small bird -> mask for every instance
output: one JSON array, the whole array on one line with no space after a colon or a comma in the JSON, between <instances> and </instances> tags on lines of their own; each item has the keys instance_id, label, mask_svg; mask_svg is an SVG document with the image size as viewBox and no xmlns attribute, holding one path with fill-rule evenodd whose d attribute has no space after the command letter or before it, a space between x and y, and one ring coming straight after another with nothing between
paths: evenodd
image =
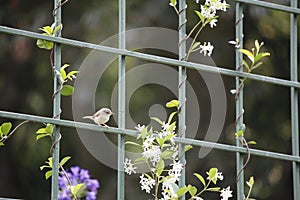
<instances>
[{"instance_id":1,"label":"small bird","mask_svg":"<svg viewBox=\"0 0 300 200\"><path fill-rule=\"evenodd\" d=\"M94 122L100 126L105 125L103 126L108 126L105 123L109 121L110 117L110 116L114 114L109 108L102 108L96 112L93 116L84 116L83 119L90 119L94 121Z\"/></svg>"}]
</instances>

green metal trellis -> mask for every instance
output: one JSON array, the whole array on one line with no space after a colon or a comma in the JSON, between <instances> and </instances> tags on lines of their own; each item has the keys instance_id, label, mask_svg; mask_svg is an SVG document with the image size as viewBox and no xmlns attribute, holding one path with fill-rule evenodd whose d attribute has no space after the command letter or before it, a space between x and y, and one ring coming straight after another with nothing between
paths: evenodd
<instances>
[{"instance_id":1,"label":"green metal trellis","mask_svg":"<svg viewBox=\"0 0 300 200\"><path fill-rule=\"evenodd\" d=\"M243 165L243 155L248 151L238 143L235 145L228 145L184 138L185 134L185 103L186 99L185 90L186 68L192 68L213 73L218 73L236 78L236 88L240 83L240 78L247 75L239 68L242 58L240 53L236 53L236 70L232 70L223 68L188 62L184 61L186 50L184 38L186 31L185 22L186 24L186 0L179 0L179 58L178 60L126 50L125 42L126 18L126 0L119 0L119 48L108 47L80 41L63 38L59 35L52 37L28 31L2 26L0 28L1 33L16 35L55 42L54 53L54 65L58 71L61 64L61 45L68 45L81 48L85 48L117 54L119 55L119 101L118 122L119 128L109 127L100 127L96 125L89 124L60 119L60 94L55 94L53 101L53 118L16 113L4 111L0 111L0 117L33 121L38 122L55 124L54 137L54 141L59 141L60 133L59 127L63 126L118 134L118 199L122 200L125 199L125 181L123 169L124 153L124 135L137 137L137 131L125 129L125 70L126 68L125 57L133 57L154 62L166 64L176 67L179 66L179 100L181 103L181 111L179 115L179 132L181 137L178 137L174 140L180 144L180 151L181 159L185 160L183 146L185 144L191 144L195 146L212 147L218 150L236 152L236 170L239 171ZM291 112L292 146L292 155L284 154L261 150L253 149L250 150L252 155L271 158L281 160L289 161L292 165L294 200L300 200L300 175L299 130L298 103L298 91L300 87L298 80L297 73L298 58L297 17L300 13L296 0L291 0L291 6L286 6L262 1L252 0L236 0L235 6L236 12L236 37L240 42L240 46L243 47L243 5L249 4L290 13L290 80L287 80L260 75L250 74L248 78L254 80L289 87L291 92ZM53 170L51 195L53 200L57 199L58 189L59 142L56 142L53 148ZM241 91L236 103L236 109L237 127L243 123L243 91ZM244 178L242 173L241 177L237 183L237 199L242 199L244 192ZM54 20L61 22L61 7L59 6L60 0L54 0ZM60 86L55 76L54 78L54 94ZM183 175L180 180L180 185L185 185L185 176Z\"/></svg>"}]
</instances>

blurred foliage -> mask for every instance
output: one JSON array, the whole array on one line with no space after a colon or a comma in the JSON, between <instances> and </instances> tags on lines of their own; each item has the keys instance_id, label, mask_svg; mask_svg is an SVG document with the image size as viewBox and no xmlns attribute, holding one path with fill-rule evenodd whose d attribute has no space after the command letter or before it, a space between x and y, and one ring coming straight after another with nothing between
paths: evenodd
<instances>
[{"instance_id":1,"label":"blurred foliage","mask_svg":"<svg viewBox=\"0 0 300 200\"><path fill-rule=\"evenodd\" d=\"M2 96L0 100L0 109L4 110L52 117L52 94L53 86L48 52L37 48L33 39L22 37L0 34L0 89ZM50 181L45 181L43 173L39 169L49 155L50 144L46 141L35 141L35 131L39 128L40 124L31 123L20 128L17 132L0 150L1 163L0 168L0 196L30 199L49 199L50 193ZM245 87L245 122L247 126L246 137L257 142L256 148L285 153L291 153L290 107L289 88L267 84L249 80ZM244 26L245 48L252 47L254 39L264 41L266 50L271 51L271 57L265 61L265 65L254 73L289 79L289 14L248 5L245 8ZM63 6L63 37L98 43L117 33L118 29L118 8L117 1L103 0L92 0L88 1L70 1ZM254 175L256 183L253 189L253 197L260 199L292 199L292 187L291 164L264 158L253 157L245 172L248 177ZM100 181L99 199L116 199L116 171L102 164L92 157L81 143L74 129L62 128L61 156L71 155L72 159L67 165L79 165L90 170L91 175ZM38 28L53 23L52 12L53 6L51 1L22 0L0 0L0 24L7 26L38 32ZM168 5L168 1L155 0L147 1L127 0L127 29L152 26L163 27L177 30L177 22L176 15ZM234 69L235 51L233 46L228 44L228 40L234 40L234 5L231 1L231 8L220 16L218 26L213 29L206 29L201 36L203 40L211 41L215 47L212 57L218 66ZM198 148L194 148L188 154L187 177L191 183L198 181L192 176L194 172L204 173L209 167L218 167L225 177L225 185L235 185L235 154L226 152L213 151L203 159L194 159L198 154ZM138 89L130 101L130 111L138 123L149 123L148 112L143 113L139 110L146 110L153 104L163 104L174 97L167 89L156 85L147 85ZM210 119L210 102L204 81L199 77L194 75L192 70L188 70L188 76L198 96L201 113L200 130L196 138L203 138ZM224 76L228 105L226 122L220 142L234 144L235 101L233 96L228 92L235 84L234 78ZM97 90L96 99L101 99L101 103L96 103L97 108L109 105L109 100L117 78L117 68L115 64L106 71L101 81L105 81L105 86ZM63 63L70 63L72 70L77 70L89 50L63 46ZM143 193L139 192L136 176L126 177L126 199L143 199ZM64 97L62 101L62 118L72 119L71 97ZM188 11L189 23L193 24L197 17L193 11L194 1L188 1L191 7ZM139 63L136 59L130 59L131 65ZM11 120L14 126L21 121ZM1 123L8 120L1 118Z\"/></svg>"}]
</instances>

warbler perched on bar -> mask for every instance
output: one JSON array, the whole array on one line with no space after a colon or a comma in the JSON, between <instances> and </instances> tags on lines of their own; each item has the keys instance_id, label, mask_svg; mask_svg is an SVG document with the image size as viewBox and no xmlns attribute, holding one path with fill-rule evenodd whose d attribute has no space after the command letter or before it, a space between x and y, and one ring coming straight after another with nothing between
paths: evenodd
<instances>
[{"instance_id":1,"label":"warbler perched on bar","mask_svg":"<svg viewBox=\"0 0 300 200\"><path fill-rule=\"evenodd\" d=\"M102 108L96 112L93 116L84 116L83 119L89 119L94 121L97 125L102 126L108 126L104 123L107 123L109 121L110 117L110 116L114 114L109 108Z\"/></svg>"}]
</instances>

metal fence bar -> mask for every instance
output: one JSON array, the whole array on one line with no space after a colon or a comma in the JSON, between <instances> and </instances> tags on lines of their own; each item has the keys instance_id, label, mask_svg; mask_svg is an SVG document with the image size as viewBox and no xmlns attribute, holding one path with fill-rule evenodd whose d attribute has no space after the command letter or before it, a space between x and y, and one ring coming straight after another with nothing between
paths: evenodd
<instances>
[{"instance_id":1,"label":"metal fence bar","mask_svg":"<svg viewBox=\"0 0 300 200\"><path fill-rule=\"evenodd\" d=\"M186 71L186 67L180 66L178 68L178 84L179 82L178 89L178 94L179 98L178 99L180 103L179 107L178 120L178 137L180 137L185 138L186 126L186 82L187 76ZM180 0L179 3L179 18L178 25L179 37L178 41L179 55L179 60L183 61L186 57L186 21L187 23L186 14L186 9L187 7L186 0ZM180 143L179 146L179 159L181 163L185 163L185 145ZM182 170L181 175L179 181L179 187L183 187L185 184L185 165ZM184 200L185 200L185 195L184 195L179 199Z\"/></svg>"},{"instance_id":2,"label":"metal fence bar","mask_svg":"<svg viewBox=\"0 0 300 200\"><path fill-rule=\"evenodd\" d=\"M236 100L236 131L240 130L243 124L243 87L244 86L240 87L241 81L239 77L236 77L236 89L237 93ZM236 156L236 170L239 175L237 182L237 191L236 195L238 200L242 200L244 195L244 173L242 170L244 161L243 160L243 156L244 155L237 151ZM237 1L236 6L236 15L235 19L236 27L236 39L238 40L240 48L243 48L243 5ZM237 71L243 71L242 60L243 58L241 53L236 50L236 63L235 61ZM239 140L240 139L236 139L236 144L237 148L242 146Z\"/></svg>"},{"instance_id":3,"label":"metal fence bar","mask_svg":"<svg viewBox=\"0 0 300 200\"><path fill-rule=\"evenodd\" d=\"M125 83L126 66L125 55L119 55L119 61L118 74L119 72L118 81L118 127L122 129L125 129L125 97L126 81ZM124 200L125 198L125 177L124 170L125 148L125 136L120 134L118 136L118 176L117 189L118 187L117 195L117 199L120 200ZM125 33L126 29L126 0L119 0L119 48L121 49L125 49L126 47L126 37Z\"/></svg>"},{"instance_id":4,"label":"metal fence bar","mask_svg":"<svg viewBox=\"0 0 300 200\"><path fill-rule=\"evenodd\" d=\"M21 120L28 120L32 122L45 123L49 123L63 127L77 128L82 129L100 132L103 132L115 134L120 134L133 137L137 137L139 131L127 129L122 129L114 127L105 127L92 124L60 119L55 119L47 117L38 116L26 114L16 113L4 111L0 111L0 117ZM247 153L247 150L243 147L237 147L237 146L211 142L199 140L195 140L191 138L178 138L178 137L173 140L178 143L189 144L200 147L207 147L230 152L234 152ZM262 150L254 149L250 149L251 155L257 156L275 159L286 161L292 161L300 163L300 157L287 154L273 152Z\"/></svg>"},{"instance_id":5,"label":"metal fence bar","mask_svg":"<svg viewBox=\"0 0 300 200\"><path fill-rule=\"evenodd\" d=\"M86 48L116 54L137 58L158 63L165 64L173 66L181 66L186 67L192 69L204 71L212 73L217 73L223 75L234 77L238 77L242 78L246 76L250 79L267 83L284 86L300 88L300 82L293 81L277 78L260 75L255 74L251 74L247 75L247 73L239 71L223 68L225 67L219 67L190 62L182 61L174 59L158 56L142 53L130 51L128 50L111 47L84 42L79 41L60 37L56 37L46 36L38 33L11 28L3 26L0 26L0 32L16 35L45 40L59 43L75 47Z\"/></svg>"},{"instance_id":6,"label":"metal fence bar","mask_svg":"<svg viewBox=\"0 0 300 200\"><path fill-rule=\"evenodd\" d=\"M275 3L271 3L266 1L252 0L236 0L234 1L248 4L263 7L276 10L282 11L295 14L300 14L300 9L296 8L298 7L293 7L281 5Z\"/></svg>"},{"instance_id":7,"label":"metal fence bar","mask_svg":"<svg viewBox=\"0 0 300 200\"><path fill-rule=\"evenodd\" d=\"M51 199L53 200L57 200L58 198L58 181L59 165L60 143L59 141L61 136L60 133L60 127L56 125L54 128L53 135L53 142L52 140L53 146L51 147L52 159L53 162L52 167L52 180L51 185L52 183L51 192ZM53 118L58 119L60 119L60 115L61 111L60 107L61 101L61 95L59 90L61 89L61 83L57 80L59 80L58 74L54 72L54 70L60 71L61 65L61 44L56 43L55 42L53 51L54 59L54 65L55 69L54 68L53 71L54 80L53 107ZM53 10L54 18L54 22L60 24L61 22L61 9L60 4L61 0L54 0L54 12ZM59 37L61 36L61 32L59 31L55 37Z\"/></svg>"},{"instance_id":8,"label":"metal fence bar","mask_svg":"<svg viewBox=\"0 0 300 200\"><path fill-rule=\"evenodd\" d=\"M291 87L291 120L292 142L292 154L296 156L299 156L299 119L298 115L299 111L298 106L298 89L293 87ZM298 44L297 35L297 15L293 14L290 14L290 70L291 77L290 77L292 81L298 81L298 69L297 71L298 65L297 61L298 59L298 55L297 51L298 47L297 42ZM293 187L294 199L300 199L300 190L299 192L300 184L300 167L299 163L293 162L292 161L293 177ZM297 0L292 0L291 2L291 6L297 8Z\"/></svg>"}]
</instances>

